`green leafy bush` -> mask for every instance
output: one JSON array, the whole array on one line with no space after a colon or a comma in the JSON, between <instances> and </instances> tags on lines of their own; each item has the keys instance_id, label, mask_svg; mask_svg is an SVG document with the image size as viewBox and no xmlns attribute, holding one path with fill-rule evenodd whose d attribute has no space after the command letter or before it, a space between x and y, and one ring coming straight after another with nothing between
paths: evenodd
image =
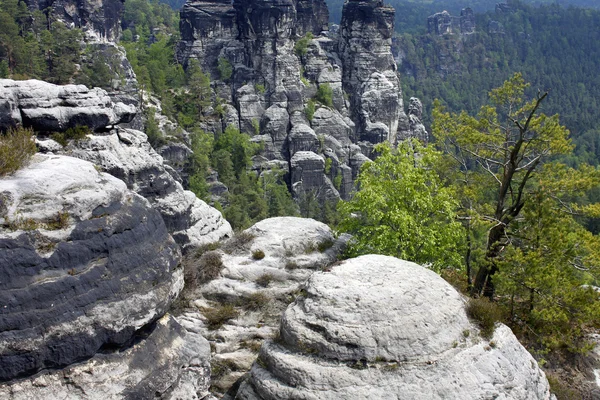
<instances>
[{"instance_id":1,"label":"green leafy bush","mask_svg":"<svg viewBox=\"0 0 600 400\"><path fill-rule=\"evenodd\" d=\"M503 320L504 314L501 307L485 298L470 298L466 310L468 316L477 322L481 330L481 334L484 338L489 339L493 336L495 325L495 323Z\"/></svg>"},{"instance_id":2,"label":"green leafy bush","mask_svg":"<svg viewBox=\"0 0 600 400\"><path fill-rule=\"evenodd\" d=\"M333 107L333 91L331 87L328 83L324 83L319 85L318 90L316 96L316 100L322 104L328 107Z\"/></svg>"},{"instance_id":3,"label":"green leafy bush","mask_svg":"<svg viewBox=\"0 0 600 400\"><path fill-rule=\"evenodd\" d=\"M33 137L34 137L33 130L26 128L9 129L6 133L0 135L0 176L11 174L26 165L36 151L36 146Z\"/></svg>"},{"instance_id":4,"label":"green leafy bush","mask_svg":"<svg viewBox=\"0 0 600 400\"><path fill-rule=\"evenodd\" d=\"M233 72L233 68L230 62L226 58L222 57L221 56L218 60L218 66L217 66L220 76L221 80L226 81L228 81L232 76Z\"/></svg>"},{"instance_id":5,"label":"green leafy bush","mask_svg":"<svg viewBox=\"0 0 600 400\"><path fill-rule=\"evenodd\" d=\"M92 130L86 126L77 126L68 129L64 132L56 132L51 135L51 138L63 146L67 146L70 141L76 141L81 140L86 138L88 134L93 134Z\"/></svg>"},{"instance_id":6,"label":"green leafy bush","mask_svg":"<svg viewBox=\"0 0 600 400\"><path fill-rule=\"evenodd\" d=\"M312 32L307 32L306 35L297 41L294 47L294 51L295 53L298 57L302 57L306 55L307 53L308 45L313 38L313 36Z\"/></svg>"},{"instance_id":7,"label":"green leafy bush","mask_svg":"<svg viewBox=\"0 0 600 400\"><path fill-rule=\"evenodd\" d=\"M312 122L316 109L315 105L315 101L311 99L308 102L305 109L305 114L310 123L311 122Z\"/></svg>"}]
</instances>

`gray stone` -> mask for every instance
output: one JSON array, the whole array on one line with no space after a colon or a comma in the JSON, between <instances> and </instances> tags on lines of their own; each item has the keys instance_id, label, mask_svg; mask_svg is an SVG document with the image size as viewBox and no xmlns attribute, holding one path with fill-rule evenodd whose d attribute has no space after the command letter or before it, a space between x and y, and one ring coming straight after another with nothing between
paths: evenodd
<instances>
[{"instance_id":1,"label":"gray stone","mask_svg":"<svg viewBox=\"0 0 600 400\"><path fill-rule=\"evenodd\" d=\"M0 109L2 113L0 120L0 129L6 129L11 126L22 125L38 131L64 131L70 128L81 125L87 126L93 130L124 122L130 121L137 111L134 105L127 105L123 103L113 103L107 92L99 88L89 89L82 85L70 85L60 86L37 80L17 81L6 79L0 79Z\"/></svg>"},{"instance_id":2,"label":"gray stone","mask_svg":"<svg viewBox=\"0 0 600 400\"><path fill-rule=\"evenodd\" d=\"M171 316L164 316L144 332L147 337L123 351L98 354L86 361L65 368L59 371L49 371L28 379L0 385L0 397L6 400L64 400L157 399L166 400L207 398L210 381L210 347L208 341L199 334L186 331Z\"/></svg>"},{"instance_id":3,"label":"gray stone","mask_svg":"<svg viewBox=\"0 0 600 400\"><path fill-rule=\"evenodd\" d=\"M232 234L231 226L222 216L220 212L199 199L191 192L184 189L165 169L162 157L155 152L149 144L145 133L135 130L118 128L108 135L101 136L93 135L87 140L83 140L69 147L68 151L70 155L92 162L110 174L124 181L130 189L150 200L151 204L162 216L169 231L185 252L187 248L217 241Z\"/></svg>"},{"instance_id":4,"label":"gray stone","mask_svg":"<svg viewBox=\"0 0 600 400\"><path fill-rule=\"evenodd\" d=\"M0 218L0 273L4 277L0 285L0 302L3 306L0 324L0 382L32 374L42 369L62 367L92 356L103 348L116 349L129 343L137 331L164 314L183 286L183 272L179 265L179 249L169 234L160 215L150 207L147 200L129 191L123 182L107 174L98 172L92 163L70 157L36 155L29 166L0 181L0 191L5 207ZM21 230L25 223L35 230Z\"/></svg>"},{"instance_id":5,"label":"gray stone","mask_svg":"<svg viewBox=\"0 0 600 400\"><path fill-rule=\"evenodd\" d=\"M287 309L282 319L279 340L265 342L247 380L240 387L235 399L281 399L286 398L331 399L349 398L374 399L550 399L549 386L544 374L506 326L498 325L490 342L477 336L477 327L469 321L464 310L464 300L451 286L433 272L412 263L385 256L368 255L346 261L311 276L305 286L304 291Z\"/></svg>"}]
</instances>

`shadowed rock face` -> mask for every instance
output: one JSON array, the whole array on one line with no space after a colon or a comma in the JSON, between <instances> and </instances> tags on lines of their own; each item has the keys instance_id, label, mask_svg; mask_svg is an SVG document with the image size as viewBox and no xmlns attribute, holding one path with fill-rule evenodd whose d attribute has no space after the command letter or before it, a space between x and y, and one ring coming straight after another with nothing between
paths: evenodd
<instances>
[{"instance_id":1,"label":"shadowed rock face","mask_svg":"<svg viewBox=\"0 0 600 400\"><path fill-rule=\"evenodd\" d=\"M145 199L129 191L123 182L107 174L99 173L91 163L69 157L36 155L30 166L0 181L0 198L3 204L0 222L0 305L0 381L30 375L42 369L62 367L90 357L102 350L116 349L127 344L138 330L164 314L183 286L182 270L178 266L180 255L178 247L170 236L159 213L153 210Z\"/></svg>"},{"instance_id":2,"label":"shadowed rock face","mask_svg":"<svg viewBox=\"0 0 600 400\"><path fill-rule=\"evenodd\" d=\"M4 400L67 400L158 399L165 400L206 398L210 382L210 349L208 341L199 334L186 331L171 316L164 316L144 331L144 340L137 341L133 346L123 351L110 353L98 354L91 359L65 368L58 371L52 371L27 379L0 385L0 397Z\"/></svg>"},{"instance_id":3,"label":"shadowed rock face","mask_svg":"<svg viewBox=\"0 0 600 400\"><path fill-rule=\"evenodd\" d=\"M498 325L490 342L477 335L478 329L467 318L462 297L447 283L433 272L412 263L385 256L370 255L344 261L327 271L314 273L305 285L304 292L285 312L281 321L280 340L263 343L258 360L252 368L249 378L240 387L236 399L282 399L286 398L331 399L353 398L368 399L473 399L493 398L546 400L551 399L547 380L535 361L506 326Z\"/></svg>"},{"instance_id":4,"label":"shadowed rock face","mask_svg":"<svg viewBox=\"0 0 600 400\"><path fill-rule=\"evenodd\" d=\"M25 2L30 9L35 9L44 10L50 7L52 8L52 16L71 27L80 28L90 36L99 39L104 39L115 42L118 41L121 34L121 21L120 21L124 0L100 0L92 1L70 0L25 0Z\"/></svg>"}]
</instances>

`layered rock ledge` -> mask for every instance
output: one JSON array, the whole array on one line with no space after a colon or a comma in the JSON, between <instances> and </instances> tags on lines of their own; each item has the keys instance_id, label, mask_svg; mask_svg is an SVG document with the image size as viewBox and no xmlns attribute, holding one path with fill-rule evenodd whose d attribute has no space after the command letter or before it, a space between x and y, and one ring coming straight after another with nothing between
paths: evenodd
<instances>
[{"instance_id":1,"label":"layered rock ledge","mask_svg":"<svg viewBox=\"0 0 600 400\"><path fill-rule=\"evenodd\" d=\"M62 131L78 126L87 126L94 130L124 122L128 122L133 119L137 111L135 105L127 105L120 102L114 103L105 90L98 88L89 89L83 85L70 85L60 86L37 80L17 81L6 79L0 79L0 131L18 125L31 127L37 131Z\"/></svg>"},{"instance_id":2,"label":"layered rock ledge","mask_svg":"<svg viewBox=\"0 0 600 400\"><path fill-rule=\"evenodd\" d=\"M431 271L412 263L385 256L369 255L345 261L327 271L315 273L307 282L304 294L288 307L282 319L279 339L263 343L258 360L253 366L248 379L239 389L236 399L336 399L345 398L378 399L551 399L548 382L532 356L524 349L507 326L499 325L490 341L479 337L477 328L466 316L463 299L452 287Z\"/></svg>"},{"instance_id":3,"label":"layered rock ledge","mask_svg":"<svg viewBox=\"0 0 600 400\"><path fill-rule=\"evenodd\" d=\"M50 156L37 154L29 166L0 181L0 316L0 382L33 374L44 369L60 368L93 356L100 351L111 351L129 345L137 332L165 314L183 286L183 274L179 264L180 255L178 247L169 234L161 217L144 198L128 190L122 181L98 170L89 162L65 156Z\"/></svg>"}]
</instances>

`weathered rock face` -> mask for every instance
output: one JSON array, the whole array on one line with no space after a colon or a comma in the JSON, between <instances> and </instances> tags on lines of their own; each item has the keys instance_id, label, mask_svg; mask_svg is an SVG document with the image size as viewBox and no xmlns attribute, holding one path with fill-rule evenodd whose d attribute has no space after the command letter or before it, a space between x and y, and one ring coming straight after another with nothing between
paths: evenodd
<instances>
[{"instance_id":1,"label":"weathered rock face","mask_svg":"<svg viewBox=\"0 0 600 400\"><path fill-rule=\"evenodd\" d=\"M278 327L282 312L293 299L303 282L315 271L323 268L335 261L343 247L345 238L335 239L329 226L314 220L290 217L278 217L261 221L231 240L223 243L220 249L210 253L219 255L224 266L216 278L189 295L192 306L176 318L186 329L199 332L211 342L213 354L213 370L218 371L213 378L212 385L215 394L228 392L236 381L246 373L256 359L258 349L263 340L271 338ZM209 328L209 323L203 311L217 307L219 303L234 304L239 315L219 327ZM264 252L264 258L259 259L252 254L259 251ZM232 398L226 395L224 399Z\"/></svg>"},{"instance_id":2,"label":"weathered rock face","mask_svg":"<svg viewBox=\"0 0 600 400\"><path fill-rule=\"evenodd\" d=\"M231 236L232 232L230 224L224 219L219 211L209 206L189 191L185 191L182 187L165 168L162 157L149 145L145 133L131 129L117 128L107 135L94 135L71 145L65 150L67 154L92 162L107 172L125 182L130 189L149 200L152 205L161 215L170 233L185 252L188 247L195 247Z\"/></svg>"},{"instance_id":3,"label":"weathered rock face","mask_svg":"<svg viewBox=\"0 0 600 400\"><path fill-rule=\"evenodd\" d=\"M506 326L499 325L490 342L478 337L476 327L467 319L462 298L453 288L434 273L415 264L388 257L371 255L348 260L328 271L314 273L308 281L301 296L287 308L282 319L279 339L263 343L258 362L253 365L249 378L239 389L236 399L272 399L295 398L328 399L352 398L371 399L391 398L414 399L475 399L494 398L527 399L550 399L549 385L542 371Z\"/></svg>"},{"instance_id":4,"label":"weathered rock face","mask_svg":"<svg viewBox=\"0 0 600 400\"><path fill-rule=\"evenodd\" d=\"M82 124L94 130L124 122L129 122L135 115L137 111L134 105L127 105L120 102L115 104L104 90L97 88L89 89L82 85L70 85L60 86L36 80L16 81L5 79L0 79L0 131L19 124L39 131L63 131Z\"/></svg>"},{"instance_id":5,"label":"weathered rock face","mask_svg":"<svg viewBox=\"0 0 600 400\"><path fill-rule=\"evenodd\" d=\"M209 361L210 351L209 342L197 333L186 331L171 316L165 316L150 326L144 334L145 339L137 342L131 347L123 351L111 353L98 354L91 359L68 367L58 371L52 371L32 378L11 383L0 384L0 398L8 400L68 400L151 399L171 400L182 399L204 399L208 394L210 371Z\"/></svg>"},{"instance_id":6,"label":"weathered rock face","mask_svg":"<svg viewBox=\"0 0 600 400\"><path fill-rule=\"evenodd\" d=\"M328 13L324 0L245 0L233 2L193 0L188 2L181 12L181 40L178 52L179 59L185 66L189 59L196 58L205 71L209 71L214 81L213 88L218 96L229 103L227 115L222 117L222 126L232 123L242 131L254 137L252 141L264 143L263 161L283 161L291 166L290 177L302 175L303 171L293 171L299 164L291 161L298 151L311 151L332 161L334 168L327 171L327 176L315 179L294 191L295 196L305 195L308 190L326 194L321 199L350 196L354 176L351 171L349 144L361 142L367 154L374 144L388 139L394 144L399 133L402 138L411 136L411 124L404 113L396 68L390 49L393 26L394 10L379 1L351 1L345 7L341 38L327 32ZM323 101L329 105L309 103L317 94L320 85L329 85L331 101ZM223 76L218 63L231 65L231 76ZM338 182L334 189L332 180Z\"/></svg>"},{"instance_id":7,"label":"weathered rock face","mask_svg":"<svg viewBox=\"0 0 600 400\"><path fill-rule=\"evenodd\" d=\"M397 132L409 129L406 122L395 62L390 49L393 32L394 9L390 6L385 6L381 0L366 1L362 0L350 0L344 4L340 29L339 50L343 65L343 80L344 90L350 94L350 116L355 123L359 139L373 143L378 143L385 140L395 143Z\"/></svg>"},{"instance_id":8,"label":"weathered rock face","mask_svg":"<svg viewBox=\"0 0 600 400\"><path fill-rule=\"evenodd\" d=\"M0 380L4 381L32 374L42 369L62 367L92 356L102 349L116 349L131 342L136 332L164 314L183 286L183 272L178 266L179 249L169 234L159 213L153 210L144 198L129 191L123 182L107 174L98 172L92 163L70 157L36 155L30 166L0 181L0 197L3 205L0 216L0 272L4 278L0 284L0 302L4 305L0 310Z\"/></svg>"},{"instance_id":9,"label":"weathered rock face","mask_svg":"<svg viewBox=\"0 0 600 400\"><path fill-rule=\"evenodd\" d=\"M431 34L440 35L457 34L455 33L466 34L471 34L475 32L475 19L473 11L471 8L466 8L461 10L461 15L458 17L453 16L447 11L443 11L430 16L427 19L428 32Z\"/></svg>"},{"instance_id":10,"label":"weathered rock face","mask_svg":"<svg viewBox=\"0 0 600 400\"><path fill-rule=\"evenodd\" d=\"M121 33L121 23L120 19L123 8L123 0L106 0L88 1L66 0L26 0L25 2L30 9L35 9L44 10L50 7L53 18L60 20L70 27L80 28L89 36L114 42L118 41Z\"/></svg>"}]
</instances>

